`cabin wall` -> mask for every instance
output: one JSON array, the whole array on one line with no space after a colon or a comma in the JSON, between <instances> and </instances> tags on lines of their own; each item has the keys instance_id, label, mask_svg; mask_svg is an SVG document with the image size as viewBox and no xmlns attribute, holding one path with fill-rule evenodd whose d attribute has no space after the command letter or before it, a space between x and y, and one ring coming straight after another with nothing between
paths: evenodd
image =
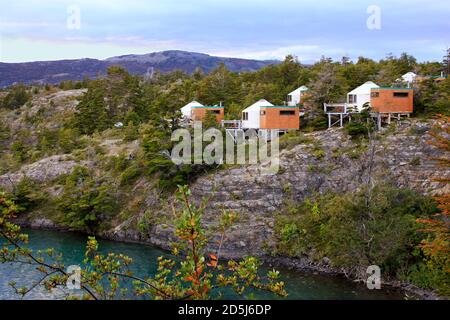
<instances>
[{"instance_id":1,"label":"cabin wall","mask_svg":"<svg viewBox=\"0 0 450 320\"><path fill-rule=\"evenodd\" d=\"M372 110L376 112L387 113L413 113L413 90L392 88L394 89L372 89L371 94L371 102ZM408 94L408 97L398 97L394 96L394 93L399 93Z\"/></svg>"},{"instance_id":2,"label":"cabin wall","mask_svg":"<svg viewBox=\"0 0 450 320\"><path fill-rule=\"evenodd\" d=\"M366 103L370 103L371 99L371 94L369 93L366 94L356 94L357 98L356 96L357 102L355 103L350 103L349 96L351 94L347 94L347 103L355 105L360 113Z\"/></svg>"},{"instance_id":3,"label":"cabin wall","mask_svg":"<svg viewBox=\"0 0 450 320\"><path fill-rule=\"evenodd\" d=\"M252 110L246 111L243 112L247 112L248 116L248 120L244 120L243 115L242 113L242 128L249 129L259 129L260 127L260 114L259 109L260 108Z\"/></svg>"},{"instance_id":4,"label":"cabin wall","mask_svg":"<svg viewBox=\"0 0 450 320\"><path fill-rule=\"evenodd\" d=\"M279 107L273 108L264 107L260 109L260 129L294 129L298 130L300 127L299 108L283 108ZM290 112L294 111L294 115L284 115L280 114L284 111L288 111Z\"/></svg>"},{"instance_id":5,"label":"cabin wall","mask_svg":"<svg viewBox=\"0 0 450 320\"><path fill-rule=\"evenodd\" d=\"M205 118L207 111L214 112L220 111L219 112L221 113L216 114L216 121L220 123L224 118L224 108L192 108L192 120L195 121L201 121Z\"/></svg>"},{"instance_id":6,"label":"cabin wall","mask_svg":"<svg viewBox=\"0 0 450 320\"><path fill-rule=\"evenodd\" d=\"M297 92L293 94L291 94L287 95L291 97L291 99L287 103L288 106L294 106L298 105L301 101L302 92L300 91Z\"/></svg>"}]
</instances>

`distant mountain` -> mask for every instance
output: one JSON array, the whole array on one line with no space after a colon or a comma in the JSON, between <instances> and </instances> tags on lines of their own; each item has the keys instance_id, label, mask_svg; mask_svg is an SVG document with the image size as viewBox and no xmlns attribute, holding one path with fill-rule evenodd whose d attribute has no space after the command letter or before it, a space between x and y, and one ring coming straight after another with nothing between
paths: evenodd
<instances>
[{"instance_id":1,"label":"distant mountain","mask_svg":"<svg viewBox=\"0 0 450 320\"><path fill-rule=\"evenodd\" d=\"M0 87L5 87L19 82L28 83L49 83L54 84L64 80L80 80L85 77L94 78L100 75L105 74L108 68L113 65L120 65L133 74L145 75L153 70L165 73L176 70L182 70L188 73L193 73L196 68L200 68L203 72L208 73L222 63L233 72L256 71L270 64L277 63L279 61L265 61L211 56L206 54L172 50L139 55L128 55L113 57L104 60L90 59L63 60L55 61L43 61L20 63L0 63Z\"/></svg>"}]
</instances>

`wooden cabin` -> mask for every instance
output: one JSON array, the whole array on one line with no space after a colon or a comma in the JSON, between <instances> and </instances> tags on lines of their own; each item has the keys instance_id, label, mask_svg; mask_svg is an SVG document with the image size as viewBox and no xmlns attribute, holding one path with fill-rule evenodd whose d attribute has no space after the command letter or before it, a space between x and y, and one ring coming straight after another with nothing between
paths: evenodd
<instances>
[{"instance_id":1,"label":"wooden cabin","mask_svg":"<svg viewBox=\"0 0 450 320\"><path fill-rule=\"evenodd\" d=\"M219 124L224 118L224 107L222 106L193 106L192 108L191 115L191 119L194 121L203 121L207 114L209 112L215 115L216 116L216 120Z\"/></svg>"},{"instance_id":2,"label":"wooden cabin","mask_svg":"<svg viewBox=\"0 0 450 320\"><path fill-rule=\"evenodd\" d=\"M373 112L383 113L408 114L413 112L413 97L414 91L410 88L408 88L378 87L380 88L372 88L371 91L370 104Z\"/></svg>"},{"instance_id":3,"label":"wooden cabin","mask_svg":"<svg viewBox=\"0 0 450 320\"><path fill-rule=\"evenodd\" d=\"M296 106L276 106L264 99L259 101L242 111L242 129L275 129L284 131L293 129L298 130L300 126L300 121L299 108Z\"/></svg>"},{"instance_id":4,"label":"wooden cabin","mask_svg":"<svg viewBox=\"0 0 450 320\"><path fill-rule=\"evenodd\" d=\"M364 107L368 106L371 100L371 89L380 87L372 81L368 81L349 92L347 95L347 103L349 107L353 107L356 111L361 112L364 108Z\"/></svg>"},{"instance_id":5,"label":"wooden cabin","mask_svg":"<svg viewBox=\"0 0 450 320\"><path fill-rule=\"evenodd\" d=\"M193 101L180 109L183 116L183 119L189 122L192 121L202 121L205 117L208 111L216 115L216 119L219 124L224 118L224 106L205 106L197 101Z\"/></svg>"},{"instance_id":6,"label":"wooden cabin","mask_svg":"<svg viewBox=\"0 0 450 320\"><path fill-rule=\"evenodd\" d=\"M302 98L305 98L303 97L307 96L308 92L309 89L305 86L301 86L287 95L287 105L290 106L297 106L302 103L303 103Z\"/></svg>"}]
</instances>

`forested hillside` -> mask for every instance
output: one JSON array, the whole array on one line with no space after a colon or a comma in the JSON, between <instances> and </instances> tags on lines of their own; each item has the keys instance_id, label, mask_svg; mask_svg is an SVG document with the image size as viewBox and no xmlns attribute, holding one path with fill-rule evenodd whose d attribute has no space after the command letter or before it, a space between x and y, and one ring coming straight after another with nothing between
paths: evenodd
<instances>
[{"instance_id":1,"label":"forested hillside","mask_svg":"<svg viewBox=\"0 0 450 320\"><path fill-rule=\"evenodd\" d=\"M261 252L297 258L304 257L357 278L366 263L381 263L392 278L410 282L448 294L448 250L436 254L430 248L448 245L448 230L427 228L428 233L419 231L438 214L448 212L448 202L433 199L434 191L446 192L445 181L433 182L434 178L448 179L448 166L438 167L433 159L448 156L448 116L450 112L450 79L437 83L431 78L420 83L414 92L414 119L394 124L379 133L374 132L363 115L343 130L323 131L327 124L321 107L324 102L344 101L347 92L369 80L381 85L401 85L396 80L409 71L428 76L440 75L447 65L436 62L419 63L411 56L404 54L399 57L389 56L379 62L360 57L355 63L344 57L340 62L325 58L311 66L303 66L290 55L282 63L265 67L259 71L234 73L223 64L206 75L199 71L189 74L179 71L157 75L150 79L134 75L117 66L110 67L105 78L79 81L63 81L57 86L49 84L36 86L16 85L0 91L0 185L18 205L23 223L34 223L34 227L56 227L157 244L164 247L169 241L167 221L171 209L169 204L177 185L192 184L195 201L209 192L214 206L207 211L208 224L219 224L216 213L223 205L242 213L241 225L230 234L234 237L226 252ZM281 172L268 182L258 175L257 168L198 165L175 165L168 155L174 143L170 141L171 132L180 126L180 108L194 99L206 105L224 104L227 119L240 119L242 110L261 98L282 106L287 94L303 84L310 88L305 117L301 121L301 132L291 132L282 138L283 160ZM251 193L239 193L228 180L232 173L240 174L234 184L258 187ZM368 180L366 159L373 159L380 171ZM336 180L330 178L337 168L346 173ZM434 149L427 143L433 139L431 133L439 143ZM383 179L384 176L403 177L413 180ZM370 196L378 199L382 205L369 201ZM423 177L428 168L434 177ZM204 126L218 126L213 121ZM337 193L343 185L346 192ZM120 121L124 127L114 127Z\"/></svg>"}]
</instances>

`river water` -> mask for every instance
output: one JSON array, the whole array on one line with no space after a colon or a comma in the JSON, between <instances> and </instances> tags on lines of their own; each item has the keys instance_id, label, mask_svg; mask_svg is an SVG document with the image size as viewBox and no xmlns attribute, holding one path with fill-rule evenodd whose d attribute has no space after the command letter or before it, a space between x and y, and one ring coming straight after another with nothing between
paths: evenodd
<instances>
[{"instance_id":1,"label":"river water","mask_svg":"<svg viewBox=\"0 0 450 320\"><path fill-rule=\"evenodd\" d=\"M289 294L289 299L390 299L402 299L403 295L397 291L384 289L380 290L367 290L364 285L354 283L340 277L320 275L309 273L305 273L279 268L283 279L287 283L286 288ZM63 261L66 266L73 265L78 265L82 263L87 236L75 233L62 233L50 231L34 230L23 230L29 235L31 248L35 250L53 248L59 253L63 254ZM132 258L134 262L132 269L135 274L142 277L154 274L156 267L156 258L162 255L167 255L167 253L151 246L100 240L100 251L104 253L113 252L122 253ZM38 279L41 274L31 266L15 263L0 264L0 300L18 298L9 284L14 280L19 288L22 284L28 286ZM27 295L26 299L51 299L58 298L57 294L51 295L44 290L38 288ZM270 299L275 297L266 293L255 293L255 299ZM223 298L237 298L232 293L228 292Z\"/></svg>"}]
</instances>

